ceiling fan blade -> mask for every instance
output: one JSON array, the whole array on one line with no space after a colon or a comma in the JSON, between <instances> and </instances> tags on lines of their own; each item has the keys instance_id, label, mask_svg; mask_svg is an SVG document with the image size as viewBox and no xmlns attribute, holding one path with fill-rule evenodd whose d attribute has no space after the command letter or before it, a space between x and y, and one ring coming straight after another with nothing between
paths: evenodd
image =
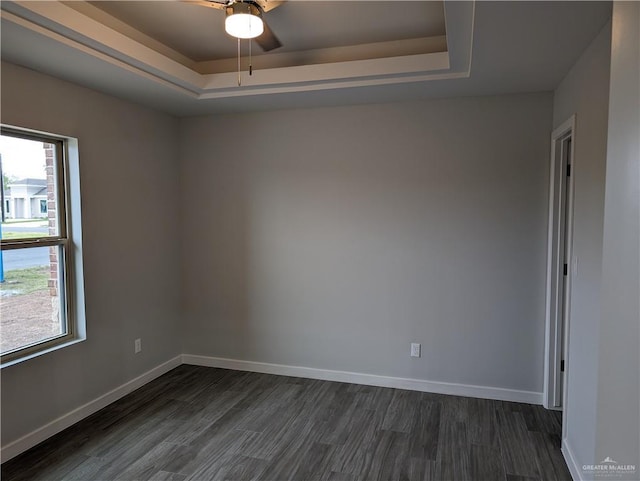
<instances>
[{"instance_id":1,"label":"ceiling fan blade","mask_svg":"<svg viewBox=\"0 0 640 481\"><path fill-rule=\"evenodd\" d=\"M235 2L231 0L179 0L183 3L187 3L207 7L218 9L224 9L231 4ZM274 9L284 3L284 0L251 0L246 3L253 3L259 6L263 12L268 12Z\"/></svg>"},{"instance_id":2,"label":"ceiling fan blade","mask_svg":"<svg viewBox=\"0 0 640 481\"><path fill-rule=\"evenodd\" d=\"M194 5L206 7L222 10L224 10L228 4L228 2L223 0L215 1L217 0L181 0L183 4L186 3Z\"/></svg>"},{"instance_id":3,"label":"ceiling fan blade","mask_svg":"<svg viewBox=\"0 0 640 481\"><path fill-rule=\"evenodd\" d=\"M259 5L263 12L269 12L269 11L274 9L284 3L286 3L282 0L255 0L255 2Z\"/></svg>"},{"instance_id":4,"label":"ceiling fan blade","mask_svg":"<svg viewBox=\"0 0 640 481\"><path fill-rule=\"evenodd\" d=\"M280 41L275 35L263 18L264 26L264 31L259 37L255 38L256 43L261 47L263 51L267 52L278 48L282 46L282 44Z\"/></svg>"}]
</instances>

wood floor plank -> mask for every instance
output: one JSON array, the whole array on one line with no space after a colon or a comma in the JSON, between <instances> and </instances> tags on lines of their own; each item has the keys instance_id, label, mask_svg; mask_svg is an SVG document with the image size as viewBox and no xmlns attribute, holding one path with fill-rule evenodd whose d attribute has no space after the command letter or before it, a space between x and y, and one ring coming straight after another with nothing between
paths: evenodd
<instances>
[{"instance_id":1,"label":"wood floor plank","mask_svg":"<svg viewBox=\"0 0 640 481\"><path fill-rule=\"evenodd\" d=\"M305 405L304 412L308 413L310 419L319 425L325 422L330 418L331 410L331 405L334 401L335 396L339 389L340 383L321 381L317 382L306 386L306 390L303 400ZM313 392L312 396L308 395Z\"/></svg>"},{"instance_id":2,"label":"wood floor plank","mask_svg":"<svg viewBox=\"0 0 640 481\"><path fill-rule=\"evenodd\" d=\"M182 473L189 464L194 462L200 452L193 447L188 445L175 445L175 449L169 453L164 463L161 464L160 470L175 473Z\"/></svg>"},{"instance_id":3,"label":"wood floor plank","mask_svg":"<svg viewBox=\"0 0 640 481\"><path fill-rule=\"evenodd\" d=\"M438 401L420 401L416 408L416 419L411 431L410 448L411 457L418 459L432 460L436 460L439 441L440 422L442 407L442 403Z\"/></svg>"},{"instance_id":4,"label":"wood floor plank","mask_svg":"<svg viewBox=\"0 0 640 481\"><path fill-rule=\"evenodd\" d=\"M539 427L539 431L560 437L562 430L562 419L558 416L556 411L548 410L541 406L532 406L534 409L534 415L537 421Z\"/></svg>"},{"instance_id":5,"label":"wood floor plank","mask_svg":"<svg viewBox=\"0 0 640 481\"><path fill-rule=\"evenodd\" d=\"M187 476L170 472L160 471L153 476L153 481L184 481Z\"/></svg>"},{"instance_id":6,"label":"wood floor plank","mask_svg":"<svg viewBox=\"0 0 640 481\"><path fill-rule=\"evenodd\" d=\"M105 463L103 460L94 457L90 457L80 465L68 472L60 479L64 479L66 481L79 481L96 480L98 471L102 468ZM56 478L52 477L48 471L46 474L49 481Z\"/></svg>"},{"instance_id":7,"label":"wood floor plank","mask_svg":"<svg viewBox=\"0 0 640 481\"><path fill-rule=\"evenodd\" d=\"M467 423L469 416L469 404L472 399L459 396L446 396L446 402L442 402L442 410L441 414L443 422L457 423L455 422Z\"/></svg>"},{"instance_id":8,"label":"wood floor plank","mask_svg":"<svg viewBox=\"0 0 640 481\"><path fill-rule=\"evenodd\" d=\"M496 412L497 423L500 435L500 447L505 468L506 474L536 477L540 474L537 467L536 461L532 455L534 448L525 422L521 412L498 410Z\"/></svg>"},{"instance_id":9,"label":"wood floor plank","mask_svg":"<svg viewBox=\"0 0 640 481\"><path fill-rule=\"evenodd\" d=\"M347 429L348 435L343 444L337 446L333 453L331 460L331 470L335 472L342 472L354 474L360 473L370 461L371 454L370 447L373 443L378 431L381 426L384 415L381 411L365 410L356 410L353 417L349 419Z\"/></svg>"},{"instance_id":10,"label":"wood floor plank","mask_svg":"<svg viewBox=\"0 0 640 481\"><path fill-rule=\"evenodd\" d=\"M248 414L247 411L234 408L232 408L217 420L215 422L207 424L206 428L200 431L198 435L193 438L188 444L196 449L201 450L207 445L212 443L223 437L228 433L234 430L238 423L242 421ZM167 441L172 441L172 437L168 436Z\"/></svg>"},{"instance_id":11,"label":"wood floor plank","mask_svg":"<svg viewBox=\"0 0 640 481\"><path fill-rule=\"evenodd\" d=\"M470 448L470 479L477 480L506 481L506 476L500 453L500 447L493 445L482 445L472 444Z\"/></svg>"},{"instance_id":12,"label":"wood floor plank","mask_svg":"<svg viewBox=\"0 0 640 481\"><path fill-rule=\"evenodd\" d=\"M377 411L381 411L385 415L394 392L394 389L384 388L373 386L347 385L347 391L350 392L355 393L355 400L358 409L363 409Z\"/></svg>"},{"instance_id":13,"label":"wood floor plank","mask_svg":"<svg viewBox=\"0 0 640 481\"><path fill-rule=\"evenodd\" d=\"M166 420L159 422L155 422L151 419L148 424L154 426L153 430L150 426L144 426L144 434L140 435L136 432L132 432L119 444L115 444L105 451L103 456L98 456L108 461L100 467L96 474L96 479L118 479L118 476L125 472L141 458L153 450L156 446L164 441L169 433L173 431L179 422Z\"/></svg>"},{"instance_id":14,"label":"wood floor plank","mask_svg":"<svg viewBox=\"0 0 640 481\"><path fill-rule=\"evenodd\" d=\"M207 469L201 470L186 478L186 481L221 480L246 481L257 480L268 465L267 461L236 454L228 454L219 459L218 461L207 466Z\"/></svg>"},{"instance_id":15,"label":"wood floor plank","mask_svg":"<svg viewBox=\"0 0 640 481\"><path fill-rule=\"evenodd\" d=\"M185 420L180 423L173 432L170 433L164 441L167 442L176 444L189 445L193 443L195 439L202 435L204 431L210 427L215 422L205 417L201 411L199 414L195 415L190 419Z\"/></svg>"},{"instance_id":16,"label":"wood floor plank","mask_svg":"<svg viewBox=\"0 0 640 481\"><path fill-rule=\"evenodd\" d=\"M386 413L389 404L394 393L393 389L384 388L378 387L374 387L372 392L371 401L371 406L367 408L369 409L382 412L383 414Z\"/></svg>"},{"instance_id":17,"label":"wood floor plank","mask_svg":"<svg viewBox=\"0 0 640 481\"><path fill-rule=\"evenodd\" d=\"M208 393L204 393L196 402L202 403L205 406L202 411L202 416L214 422L219 419L232 409L243 411L245 409L242 404L248 395L247 392L236 390L220 390L216 387Z\"/></svg>"},{"instance_id":18,"label":"wood floor plank","mask_svg":"<svg viewBox=\"0 0 640 481\"><path fill-rule=\"evenodd\" d=\"M560 450L560 437L551 434L542 432L529 432L535 451L535 458L542 479L550 481L571 481L572 479Z\"/></svg>"},{"instance_id":19,"label":"wood floor plank","mask_svg":"<svg viewBox=\"0 0 640 481\"><path fill-rule=\"evenodd\" d=\"M415 423L416 410L421 397L421 393L413 391L399 390L394 390L393 396L387 408L381 429L406 433L410 433Z\"/></svg>"},{"instance_id":20,"label":"wood floor plank","mask_svg":"<svg viewBox=\"0 0 640 481\"><path fill-rule=\"evenodd\" d=\"M312 481L323 481L331 476L330 464L332 455L336 448L335 446L314 442L306 452L303 458L296 469L292 472L292 479Z\"/></svg>"},{"instance_id":21,"label":"wood floor plank","mask_svg":"<svg viewBox=\"0 0 640 481\"><path fill-rule=\"evenodd\" d=\"M237 429L259 433L261 433L267 429L271 424L273 420L273 416L277 415L277 411L267 410L261 408L255 409L247 410L246 415L236 424L235 428Z\"/></svg>"},{"instance_id":22,"label":"wood floor plank","mask_svg":"<svg viewBox=\"0 0 640 481\"><path fill-rule=\"evenodd\" d=\"M354 415L357 409L356 398L356 393L351 392L347 389L348 385L343 385L341 389L336 390L332 401L325 411L324 420L320 442L334 445L343 444L348 436L348 431L349 421Z\"/></svg>"},{"instance_id":23,"label":"wood floor plank","mask_svg":"<svg viewBox=\"0 0 640 481\"><path fill-rule=\"evenodd\" d=\"M439 442L436 463L436 479L449 480L463 480L470 479L470 446L468 442L467 431L467 427L464 422L456 421L448 415L442 415L439 430Z\"/></svg>"},{"instance_id":24,"label":"wood floor plank","mask_svg":"<svg viewBox=\"0 0 640 481\"><path fill-rule=\"evenodd\" d=\"M123 481L145 481L154 480L158 472L163 471L173 471L167 468L168 464L175 463L176 459L184 459L186 453L188 459L193 459L196 453L194 449L187 446L178 445L167 443L161 443L151 449L136 460L123 471L114 478Z\"/></svg>"},{"instance_id":25,"label":"wood floor plank","mask_svg":"<svg viewBox=\"0 0 640 481\"><path fill-rule=\"evenodd\" d=\"M410 463L409 472L409 481L436 481L436 461L434 460L419 458L411 458L409 462Z\"/></svg>"},{"instance_id":26,"label":"wood floor plank","mask_svg":"<svg viewBox=\"0 0 640 481\"><path fill-rule=\"evenodd\" d=\"M297 449L299 445L308 442L315 441L317 437L317 432L314 428L314 423L300 413L304 412L299 404L294 407L286 410L281 410L274 413L274 422L264 431L258 435L256 443L245 451L246 456L269 460L273 460L278 457L282 457L283 453L290 453Z\"/></svg>"},{"instance_id":27,"label":"wood floor plank","mask_svg":"<svg viewBox=\"0 0 640 481\"><path fill-rule=\"evenodd\" d=\"M212 436L207 439L203 438L198 444L197 451L196 455L181 466L176 466L171 471L186 475L188 479L199 480L211 479L221 468L229 457L242 454L241 452L244 447L256 438L257 434L233 429L225 430L219 431L211 431Z\"/></svg>"},{"instance_id":28,"label":"wood floor plank","mask_svg":"<svg viewBox=\"0 0 640 481\"><path fill-rule=\"evenodd\" d=\"M271 390L268 393L261 402L260 409L275 411L284 408L293 404L299 399L301 391L303 390L303 386L291 383L278 384Z\"/></svg>"},{"instance_id":29,"label":"wood floor plank","mask_svg":"<svg viewBox=\"0 0 640 481\"><path fill-rule=\"evenodd\" d=\"M350 481L448 481L452 480L497 481L563 481L571 479L560 450L561 414L538 406L315 380L182 365L1 466L2 481L114 480L159 481L259 480Z\"/></svg>"},{"instance_id":30,"label":"wood floor plank","mask_svg":"<svg viewBox=\"0 0 640 481\"><path fill-rule=\"evenodd\" d=\"M544 409L542 406L539 406L527 404L521 404L521 411L528 429L530 431L542 432L552 434L560 435L562 427L561 424L561 418L559 419L554 411Z\"/></svg>"},{"instance_id":31,"label":"wood floor plank","mask_svg":"<svg viewBox=\"0 0 640 481\"><path fill-rule=\"evenodd\" d=\"M2 479L10 478L16 481L48 481L52 479L60 479L92 458L88 456L76 453L54 459L45 457L37 460L33 463L11 471L7 470L6 475L4 468L2 472Z\"/></svg>"},{"instance_id":32,"label":"wood floor plank","mask_svg":"<svg viewBox=\"0 0 640 481\"><path fill-rule=\"evenodd\" d=\"M524 476L508 474L506 476L507 481L547 481L545 480L541 480L541 479L537 477Z\"/></svg>"},{"instance_id":33,"label":"wood floor plank","mask_svg":"<svg viewBox=\"0 0 640 481\"><path fill-rule=\"evenodd\" d=\"M352 481L356 480L356 477L350 474L346 473L334 472L329 472L328 475L323 478L323 481Z\"/></svg>"},{"instance_id":34,"label":"wood floor plank","mask_svg":"<svg viewBox=\"0 0 640 481\"><path fill-rule=\"evenodd\" d=\"M285 480L289 479L293 480L300 479L321 481L323 473L327 472L328 460L334 447L332 446L315 442L290 445L283 449L280 455L264 470L259 479L263 481L269 481L279 479Z\"/></svg>"},{"instance_id":35,"label":"wood floor plank","mask_svg":"<svg viewBox=\"0 0 640 481\"><path fill-rule=\"evenodd\" d=\"M371 446L371 454L368 465L363 470L360 476L362 479L384 481L390 480L409 479L410 466L410 462L408 454L409 442L409 435L401 432L383 430L379 430Z\"/></svg>"},{"instance_id":36,"label":"wood floor plank","mask_svg":"<svg viewBox=\"0 0 640 481\"><path fill-rule=\"evenodd\" d=\"M243 397L236 407L240 409L268 409L270 406L268 401L274 390L280 385L286 382L286 378L255 373L246 373L241 382L232 383L225 377L227 389L232 389L243 393Z\"/></svg>"},{"instance_id":37,"label":"wood floor plank","mask_svg":"<svg viewBox=\"0 0 640 481\"><path fill-rule=\"evenodd\" d=\"M492 400L478 399L473 398L468 400L469 414L468 420L469 436L469 442L473 444L480 445L499 447L499 441L496 414L496 402Z\"/></svg>"}]
</instances>

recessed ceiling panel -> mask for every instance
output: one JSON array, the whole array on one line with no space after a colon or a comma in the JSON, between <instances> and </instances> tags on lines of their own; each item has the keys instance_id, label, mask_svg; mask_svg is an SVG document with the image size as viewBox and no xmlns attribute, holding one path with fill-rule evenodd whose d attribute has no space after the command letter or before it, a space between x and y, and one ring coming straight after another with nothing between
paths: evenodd
<instances>
[{"instance_id":1,"label":"recessed ceiling panel","mask_svg":"<svg viewBox=\"0 0 640 481\"><path fill-rule=\"evenodd\" d=\"M289 1L265 14L265 19L284 45L274 52L282 53L410 39L446 35L443 1L395 1ZM123 22L196 62L235 57L237 45L236 40L224 33L224 11L178 1L99 1L90 3Z\"/></svg>"}]
</instances>

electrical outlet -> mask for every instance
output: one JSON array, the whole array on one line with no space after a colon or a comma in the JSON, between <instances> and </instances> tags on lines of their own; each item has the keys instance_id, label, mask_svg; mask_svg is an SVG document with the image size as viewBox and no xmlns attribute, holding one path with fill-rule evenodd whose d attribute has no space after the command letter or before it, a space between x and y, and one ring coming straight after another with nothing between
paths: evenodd
<instances>
[{"instance_id":1,"label":"electrical outlet","mask_svg":"<svg viewBox=\"0 0 640 481\"><path fill-rule=\"evenodd\" d=\"M410 353L411 357L421 357L421 344L419 343L411 343L411 349Z\"/></svg>"},{"instance_id":2,"label":"electrical outlet","mask_svg":"<svg viewBox=\"0 0 640 481\"><path fill-rule=\"evenodd\" d=\"M134 352L135 354L140 353L142 349L141 340L140 338L134 340Z\"/></svg>"}]
</instances>

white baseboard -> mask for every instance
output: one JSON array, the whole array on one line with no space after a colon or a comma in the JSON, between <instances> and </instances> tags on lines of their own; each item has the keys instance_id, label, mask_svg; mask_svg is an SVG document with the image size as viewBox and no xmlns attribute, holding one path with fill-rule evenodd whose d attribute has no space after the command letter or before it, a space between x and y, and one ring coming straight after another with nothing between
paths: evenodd
<instances>
[{"instance_id":1,"label":"white baseboard","mask_svg":"<svg viewBox=\"0 0 640 481\"><path fill-rule=\"evenodd\" d=\"M575 481L582 481L580 466L576 459L574 454L568 443L566 438L562 440L562 445L561 450L572 478Z\"/></svg>"},{"instance_id":2,"label":"white baseboard","mask_svg":"<svg viewBox=\"0 0 640 481\"><path fill-rule=\"evenodd\" d=\"M452 395L535 404L542 404L543 393L490 387L440 382L416 379L392 377L386 376L294 366L193 355L183 354L182 363L187 364L280 375L376 386Z\"/></svg>"},{"instance_id":3,"label":"white baseboard","mask_svg":"<svg viewBox=\"0 0 640 481\"><path fill-rule=\"evenodd\" d=\"M0 459L5 462L87 417L169 371L182 364L182 357L178 356L154 368L99 397L81 406L24 436L0 448Z\"/></svg>"},{"instance_id":4,"label":"white baseboard","mask_svg":"<svg viewBox=\"0 0 640 481\"><path fill-rule=\"evenodd\" d=\"M211 357L183 354L172 359L152 369L132 380L52 421L44 426L0 448L0 459L5 462L98 411L174 368L182 364L186 364L306 378L393 388L452 395L535 404L542 404L543 397L542 393L481 386L450 383L331 370ZM563 444L563 452L571 471L569 448ZM575 464L571 474L576 480L581 479L574 474L576 468Z\"/></svg>"}]
</instances>

